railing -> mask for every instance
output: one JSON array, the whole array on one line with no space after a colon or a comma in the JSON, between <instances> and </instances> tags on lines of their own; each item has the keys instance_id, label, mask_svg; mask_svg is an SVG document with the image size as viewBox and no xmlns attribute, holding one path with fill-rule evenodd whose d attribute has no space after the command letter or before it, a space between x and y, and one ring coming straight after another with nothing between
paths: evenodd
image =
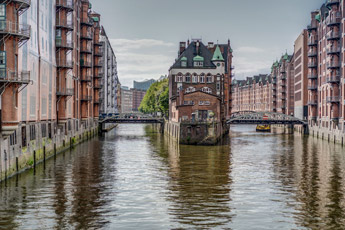
<instances>
[{"instance_id":1,"label":"railing","mask_svg":"<svg viewBox=\"0 0 345 230\"><path fill-rule=\"evenodd\" d=\"M340 33L338 32L334 32L330 31L326 36L326 37L328 40L335 39L339 39L340 37Z\"/></svg>"},{"instance_id":2,"label":"railing","mask_svg":"<svg viewBox=\"0 0 345 230\"><path fill-rule=\"evenodd\" d=\"M56 2L56 6L58 7L62 7L73 10L74 9L74 5L73 0L57 0Z\"/></svg>"},{"instance_id":3,"label":"railing","mask_svg":"<svg viewBox=\"0 0 345 230\"><path fill-rule=\"evenodd\" d=\"M92 100L92 96L82 96L81 99L83 101L91 101Z\"/></svg>"},{"instance_id":4,"label":"railing","mask_svg":"<svg viewBox=\"0 0 345 230\"><path fill-rule=\"evenodd\" d=\"M317 51L309 51L308 53L308 57L312 57L317 56Z\"/></svg>"},{"instance_id":5,"label":"railing","mask_svg":"<svg viewBox=\"0 0 345 230\"><path fill-rule=\"evenodd\" d=\"M330 96L332 97L327 97L326 99L327 103L339 103L341 98L340 96Z\"/></svg>"},{"instance_id":6,"label":"railing","mask_svg":"<svg viewBox=\"0 0 345 230\"><path fill-rule=\"evenodd\" d=\"M316 79L319 77L317 75L313 74L308 74L308 79Z\"/></svg>"},{"instance_id":7,"label":"railing","mask_svg":"<svg viewBox=\"0 0 345 230\"><path fill-rule=\"evenodd\" d=\"M62 68L73 68L73 61L71 60L64 60L58 59L57 62L57 67Z\"/></svg>"},{"instance_id":8,"label":"railing","mask_svg":"<svg viewBox=\"0 0 345 230\"><path fill-rule=\"evenodd\" d=\"M342 23L341 22L341 18L342 20L341 14L340 12L336 12L336 14L330 14L326 20L326 24L329 26L330 26L334 25Z\"/></svg>"},{"instance_id":9,"label":"railing","mask_svg":"<svg viewBox=\"0 0 345 230\"><path fill-rule=\"evenodd\" d=\"M339 53L341 51L340 48L341 47L331 47L326 49L327 54Z\"/></svg>"},{"instance_id":10,"label":"railing","mask_svg":"<svg viewBox=\"0 0 345 230\"><path fill-rule=\"evenodd\" d=\"M82 46L81 48L81 52L86 53L87 53L91 54L92 52L92 51L91 47L87 46Z\"/></svg>"},{"instance_id":11,"label":"railing","mask_svg":"<svg viewBox=\"0 0 345 230\"><path fill-rule=\"evenodd\" d=\"M317 45L318 41L318 39L317 35L312 35L308 40L308 44L309 46L313 46Z\"/></svg>"},{"instance_id":12,"label":"railing","mask_svg":"<svg viewBox=\"0 0 345 230\"><path fill-rule=\"evenodd\" d=\"M13 82L27 84L30 82L30 71L24 71L17 73L19 72L12 72L10 71L6 73L5 70L4 72L0 72L0 82Z\"/></svg>"},{"instance_id":13,"label":"railing","mask_svg":"<svg viewBox=\"0 0 345 230\"><path fill-rule=\"evenodd\" d=\"M90 76L82 76L81 79L81 81L87 82L91 82L92 81L92 77Z\"/></svg>"},{"instance_id":14,"label":"railing","mask_svg":"<svg viewBox=\"0 0 345 230\"><path fill-rule=\"evenodd\" d=\"M83 16L81 19L81 23L89 26L93 26L94 22L92 18L88 17L84 18Z\"/></svg>"},{"instance_id":15,"label":"railing","mask_svg":"<svg viewBox=\"0 0 345 230\"><path fill-rule=\"evenodd\" d=\"M68 48L73 49L73 43L72 41L68 41L60 39L56 39L55 41L57 49L58 48Z\"/></svg>"},{"instance_id":16,"label":"railing","mask_svg":"<svg viewBox=\"0 0 345 230\"><path fill-rule=\"evenodd\" d=\"M327 77L326 81L328 82L326 83L336 83L340 82L340 76L338 75L339 76L335 76Z\"/></svg>"},{"instance_id":17,"label":"railing","mask_svg":"<svg viewBox=\"0 0 345 230\"><path fill-rule=\"evenodd\" d=\"M81 66L84 67L92 67L92 62L90 61L80 60Z\"/></svg>"},{"instance_id":18,"label":"railing","mask_svg":"<svg viewBox=\"0 0 345 230\"><path fill-rule=\"evenodd\" d=\"M317 90L318 89L318 85L314 84L309 84L308 86L308 90Z\"/></svg>"},{"instance_id":19,"label":"railing","mask_svg":"<svg viewBox=\"0 0 345 230\"><path fill-rule=\"evenodd\" d=\"M340 3L340 0L327 0L326 5L326 6L334 4L336 4Z\"/></svg>"},{"instance_id":20,"label":"railing","mask_svg":"<svg viewBox=\"0 0 345 230\"><path fill-rule=\"evenodd\" d=\"M308 24L307 29L310 30L316 30L317 29L317 25L316 21L313 21L309 26Z\"/></svg>"},{"instance_id":21,"label":"railing","mask_svg":"<svg viewBox=\"0 0 345 230\"><path fill-rule=\"evenodd\" d=\"M85 39L92 40L93 39L92 34L93 33L87 32L82 32L81 35L81 39Z\"/></svg>"},{"instance_id":22,"label":"railing","mask_svg":"<svg viewBox=\"0 0 345 230\"><path fill-rule=\"evenodd\" d=\"M103 67L104 63L103 61L99 61L94 65L98 67Z\"/></svg>"},{"instance_id":23,"label":"railing","mask_svg":"<svg viewBox=\"0 0 345 230\"><path fill-rule=\"evenodd\" d=\"M94 52L94 55L99 56L103 56L103 52L104 54L103 50L98 50Z\"/></svg>"},{"instance_id":24,"label":"railing","mask_svg":"<svg viewBox=\"0 0 345 230\"><path fill-rule=\"evenodd\" d=\"M57 92L56 91L57 96L73 96L74 94L74 89L72 88L64 88L62 89L58 89Z\"/></svg>"},{"instance_id":25,"label":"railing","mask_svg":"<svg viewBox=\"0 0 345 230\"><path fill-rule=\"evenodd\" d=\"M287 78L285 74L281 76L280 79L282 80L286 80Z\"/></svg>"},{"instance_id":26,"label":"railing","mask_svg":"<svg viewBox=\"0 0 345 230\"><path fill-rule=\"evenodd\" d=\"M340 62L334 62L336 61L332 62L328 62L327 64L327 68L339 68L340 66Z\"/></svg>"},{"instance_id":27,"label":"railing","mask_svg":"<svg viewBox=\"0 0 345 230\"><path fill-rule=\"evenodd\" d=\"M62 19L58 19L56 22L56 26L59 27L67 28L68 29L73 30L73 21L69 20Z\"/></svg>"},{"instance_id":28,"label":"railing","mask_svg":"<svg viewBox=\"0 0 345 230\"><path fill-rule=\"evenodd\" d=\"M316 100L309 100L308 103L308 105L313 106L317 105L318 103L318 101Z\"/></svg>"},{"instance_id":29,"label":"railing","mask_svg":"<svg viewBox=\"0 0 345 230\"><path fill-rule=\"evenodd\" d=\"M31 27L30 25L25 24L21 24L8 21L0 21L0 34L9 33L9 34L21 36L29 38L30 37Z\"/></svg>"},{"instance_id":30,"label":"railing","mask_svg":"<svg viewBox=\"0 0 345 230\"><path fill-rule=\"evenodd\" d=\"M309 68L313 68L317 67L317 62L309 62L308 65Z\"/></svg>"}]
</instances>

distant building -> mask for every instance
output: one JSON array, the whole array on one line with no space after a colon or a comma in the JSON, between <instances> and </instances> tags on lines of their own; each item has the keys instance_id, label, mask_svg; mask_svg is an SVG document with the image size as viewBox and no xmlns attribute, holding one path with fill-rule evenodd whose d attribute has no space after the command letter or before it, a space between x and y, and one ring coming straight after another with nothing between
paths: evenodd
<instances>
[{"instance_id":1,"label":"distant building","mask_svg":"<svg viewBox=\"0 0 345 230\"><path fill-rule=\"evenodd\" d=\"M133 102L133 94L131 90L130 91L128 87L121 87L121 112L124 113L128 113L132 112Z\"/></svg>"},{"instance_id":2,"label":"distant building","mask_svg":"<svg viewBox=\"0 0 345 230\"><path fill-rule=\"evenodd\" d=\"M156 82L156 80L152 79L150 80L148 80L140 82L134 81L134 86L133 88L135 89L147 91L154 82Z\"/></svg>"},{"instance_id":3,"label":"distant building","mask_svg":"<svg viewBox=\"0 0 345 230\"><path fill-rule=\"evenodd\" d=\"M146 93L146 91L144 90L137 89L133 88L132 90L131 88L132 96L132 111L138 111L138 107L139 108L142 101Z\"/></svg>"}]
</instances>

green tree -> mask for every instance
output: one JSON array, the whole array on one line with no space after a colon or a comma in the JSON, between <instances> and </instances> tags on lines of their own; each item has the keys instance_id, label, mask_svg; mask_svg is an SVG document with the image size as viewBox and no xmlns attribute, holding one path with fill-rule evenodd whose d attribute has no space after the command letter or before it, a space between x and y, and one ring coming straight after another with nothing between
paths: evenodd
<instances>
[{"instance_id":1,"label":"green tree","mask_svg":"<svg viewBox=\"0 0 345 230\"><path fill-rule=\"evenodd\" d=\"M146 93L144 98L143 99L139 108L139 112L140 111L144 113L149 113L160 112L164 115L168 115L169 105L169 90L168 79L164 79L164 80L157 82L153 83Z\"/></svg>"}]
</instances>

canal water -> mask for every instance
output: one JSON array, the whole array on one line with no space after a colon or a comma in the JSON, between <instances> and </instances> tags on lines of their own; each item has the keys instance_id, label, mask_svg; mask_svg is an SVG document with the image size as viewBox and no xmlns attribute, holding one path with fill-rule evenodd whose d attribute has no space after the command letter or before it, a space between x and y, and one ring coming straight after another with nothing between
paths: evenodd
<instances>
[{"instance_id":1,"label":"canal water","mask_svg":"<svg viewBox=\"0 0 345 230\"><path fill-rule=\"evenodd\" d=\"M0 229L239 229L345 229L345 152L343 147L313 138L295 135L255 133L255 126L232 126L230 138L220 145L213 147L179 146L163 137L148 125L120 125L117 129L103 137L81 144L72 150L59 155L29 171L0 184Z\"/></svg>"}]
</instances>

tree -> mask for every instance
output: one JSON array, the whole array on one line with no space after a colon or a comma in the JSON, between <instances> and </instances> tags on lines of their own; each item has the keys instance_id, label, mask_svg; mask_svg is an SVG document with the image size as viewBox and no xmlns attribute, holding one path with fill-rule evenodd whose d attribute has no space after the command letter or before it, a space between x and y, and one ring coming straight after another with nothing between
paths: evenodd
<instances>
[{"instance_id":1,"label":"tree","mask_svg":"<svg viewBox=\"0 0 345 230\"><path fill-rule=\"evenodd\" d=\"M160 112L164 115L168 115L169 105L169 90L168 79L164 79L164 80L157 82L153 83L146 93L143 99L139 108L139 112L140 111L144 113L149 113Z\"/></svg>"}]
</instances>

